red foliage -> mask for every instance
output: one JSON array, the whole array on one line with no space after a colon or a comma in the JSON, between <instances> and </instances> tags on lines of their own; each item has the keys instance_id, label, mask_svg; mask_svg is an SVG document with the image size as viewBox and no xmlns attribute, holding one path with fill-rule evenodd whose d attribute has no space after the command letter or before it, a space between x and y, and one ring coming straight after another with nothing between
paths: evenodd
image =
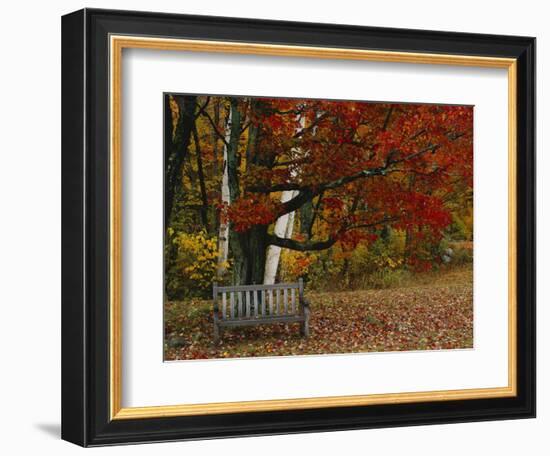
<instances>
[{"instance_id":1,"label":"red foliage","mask_svg":"<svg viewBox=\"0 0 550 456\"><path fill-rule=\"evenodd\" d=\"M244 195L229 206L228 215L237 231L246 231L254 225L272 223L280 213L280 191L290 184L298 185L304 191L312 192L313 198L323 190L322 209L326 232L336 234L341 244L354 245L372 235L377 221L391 224L420 238L428 234L434 241L451 222L450 210L445 204L446 197L456 191L457 184L471 188L473 175L473 108L468 106L449 106L422 104L395 104L296 99L266 99L258 99L247 112L250 122L261 130L254 157L242 179ZM360 173L383 169L377 175L366 177Z\"/></svg>"},{"instance_id":2,"label":"red foliage","mask_svg":"<svg viewBox=\"0 0 550 456\"><path fill-rule=\"evenodd\" d=\"M228 217L232 224L235 231L242 232L249 230L253 225L267 225L273 222L276 218L273 205L267 198L254 195L252 196L238 199L228 207L227 212Z\"/></svg>"},{"instance_id":3,"label":"red foliage","mask_svg":"<svg viewBox=\"0 0 550 456\"><path fill-rule=\"evenodd\" d=\"M364 242L372 243L376 240L378 236L376 234L357 229L345 231L338 237L338 239L344 250L350 250L355 248L359 243Z\"/></svg>"}]
</instances>

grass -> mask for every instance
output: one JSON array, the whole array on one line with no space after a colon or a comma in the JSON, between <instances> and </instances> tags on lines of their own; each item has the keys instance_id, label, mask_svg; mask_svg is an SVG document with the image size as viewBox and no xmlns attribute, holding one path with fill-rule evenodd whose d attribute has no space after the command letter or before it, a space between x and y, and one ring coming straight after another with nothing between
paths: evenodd
<instances>
[{"instance_id":1,"label":"grass","mask_svg":"<svg viewBox=\"0 0 550 456\"><path fill-rule=\"evenodd\" d=\"M213 343L212 305L211 301L194 300L182 302L166 302L165 307L165 360L172 360L340 353L452 349L473 347L473 274L470 266L431 273L419 274L399 283L399 287L377 290L363 290L332 292L306 293L311 302L310 337L306 339L300 336L298 324L266 325L226 329L222 333L222 341L217 345Z\"/></svg>"}]
</instances>

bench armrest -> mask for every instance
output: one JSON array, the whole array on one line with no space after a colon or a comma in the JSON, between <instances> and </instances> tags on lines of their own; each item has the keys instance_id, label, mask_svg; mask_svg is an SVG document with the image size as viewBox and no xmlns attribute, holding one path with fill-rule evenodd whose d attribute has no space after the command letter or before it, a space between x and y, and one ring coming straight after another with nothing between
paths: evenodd
<instances>
[{"instance_id":1,"label":"bench armrest","mask_svg":"<svg viewBox=\"0 0 550 456\"><path fill-rule=\"evenodd\" d=\"M304 307L308 307L310 306L310 302L307 298L303 297L301 300L301 302Z\"/></svg>"}]
</instances>

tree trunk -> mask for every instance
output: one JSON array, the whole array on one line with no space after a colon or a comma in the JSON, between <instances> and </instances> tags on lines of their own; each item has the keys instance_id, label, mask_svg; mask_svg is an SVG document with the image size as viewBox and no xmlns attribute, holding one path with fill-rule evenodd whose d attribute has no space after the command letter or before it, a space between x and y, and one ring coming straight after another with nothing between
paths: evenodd
<instances>
[{"instance_id":1,"label":"tree trunk","mask_svg":"<svg viewBox=\"0 0 550 456\"><path fill-rule=\"evenodd\" d=\"M409 226L406 229L404 256L403 258L405 262L409 259L412 253L412 242L414 235L413 228ZM413 190L415 184L416 178L415 174L411 174L409 177L408 187L409 191Z\"/></svg>"},{"instance_id":2,"label":"tree trunk","mask_svg":"<svg viewBox=\"0 0 550 456\"><path fill-rule=\"evenodd\" d=\"M311 239L313 234L313 229L315 222L317 216L321 208L322 200L325 192L321 192L319 195L309 224L307 233L308 239ZM311 201L312 206L313 205L313 201Z\"/></svg>"},{"instance_id":3,"label":"tree trunk","mask_svg":"<svg viewBox=\"0 0 550 456\"><path fill-rule=\"evenodd\" d=\"M270 244L266 256L266 263L264 277L264 284L274 284L278 268L281 252L281 248ZM274 235L283 238L288 238L287 233L290 222L294 220L294 213L291 213L283 215L277 219L274 228ZM282 192L281 203L285 203L295 197L298 192L293 190L291 191L286 191ZM292 235L292 228L290 232Z\"/></svg>"},{"instance_id":4,"label":"tree trunk","mask_svg":"<svg viewBox=\"0 0 550 456\"><path fill-rule=\"evenodd\" d=\"M164 219L164 225L165 233L168 227L169 215L170 215L173 198L173 194L169 196L169 191L173 193L173 189L168 187L169 169L169 165L172 159L174 150L173 137L174 130L173 125L173 115L170 103L170 96L166 94L164 97L164 157L165 179L165 196ZM170 198L170 204L166 201Z\"/></svg>"},{"instance_id":5,"label":"tree trunk","mask_svg":"<svg viewBox=\"0 0 550 456\"><path fill-rule=\"evenodd\" d=\"M238 168L238 151L241 132L241 116L238 107L238 100L235 98L231 98L231 109L230 113L231 117L230 128L230 137L229 144L227 148L227 162L228 182L231 201L235 201L240 195Z\"/></svg>"},{"instance_id":6,"label":"tree trunk","mask_svg":"<svg viewBox=\"0 0 550 456\"><path fill-rule=\"evenodd\" d=\"M265 263L266 259L268 227L266 226L258 225L243 233L238 233L231 230L230 237L230 241L233 263L233 282L236 284L260 284L263 282ZM247 168L251 163L260 164L263 158L256 154L256 146L259 136L259 127L252 123L249 127L248 141L246 148L246 162ZM230 164L229 169L237 168L238 164L237 155L240 136L240 123L241 121L236 101L232 105L232 112L239 117L239 124L232 130L230 143L231 145L230 156L234 161L234 165ZM234 183L232 196L238 197L240 193L237 178L228 180ZM253 106L257 105L257 100L251 100Z\"/></svg>"},{"instance_id":7,"label":"tree trunk","mask_svg":"<svg viewBox=\"0 0 550 456\"><path fill-rule=\"evenodd\" d=\"M342 275L343 283L347 286L349 286L350 282L349 271L350 262L348 257L346 257L343 264L342 269Z\"/></svg>"},{"instance_id":8,"label":"tree trunk","mask_svg":"<svg viewBox=\"0 0 550 456\"><path fill-rule=\"evenodd\" d=\"M308 236L310 227L313 217L313 206L312 201L307 201L300 209L300 233L305 236Z\"/></svg>"},{"instance_id":9,"label":"tree trunk","mask_svg":"<svg viewBox=\"0 0 550 456\"><path fill-rule=\"evenodd\" d=\"M259 133L259 128L257 124L251 122L249 126L248 142L247 146L246 155L246 162L247 168L251 162L252 163L258 164L261 162L260 158L256 153L256 146L258 141ZM252 112L258 108L259 104L258 99L251 99L250 102L250 111Z\"/></svg>"},{"instance_id":10,"label":"tree trunk","mask_svg":"<svg viewBox=\"0 0 550 456\"><path fill-rule=\"evenodd\" d=\"M270 245L267 251L264 278L264 284L274 284L276 277L280 259L281 251L281 247ZM294 211L292 212L281 216L275 221L274 234L275 236L285 238L291 238L292 236L294 221ZM281 203L285 203L297 196L298 191L294 190L289 191L283 191L281 197ZM304 123L305 119L303 116L300 120L301 127L297 129L297 133L304 128ZM291 176L293 173L291 170Z\"/></svg>"},{"instance_id":11,"label":"tree trunk","mask_svg":"<svg viewBox=\"0 0 550 456\"><path fill-rule=\"evenodd\" d=\"M196 125L193 125L193 131L192 129L194 144L195 142L195 150L197 165L201 198L202 205L200 210L201 220L205 229L207 233L209 232L208 215L208 207L209 207L207 194L206 189L204 172L203 168L202 155L199 142L199 138L197 130Z\"/></svg>"},{"instance_id":12,"label":"tree trunk","mask_svg":"<svg viewBox=\"0 0 550 456\"><path fill-rule=\"evenodd\" d=\"M240 195L238 168L238 161L239 143L241 132L241 117L237 98L230 98L230 112L229 139L226 149L227 153L227 161L226 165L229 194L229 199L232 202L238 199ZM231 250L233 262L233 284L239 284L246 283L248 272L246 239L243 233L239 233L229 228L229 246Z\"/></svg>"},{"instance_id":13,"label":"tree trunk","mask_svg":"<svg viewBox=\"0 0 550 456\"><path fill-rule=\"evenodd\" d=\"M179 116L174 135L171 134L172 117L170 112L169 122L165 121L165 178L165 212L164 216L165 228L168 228L169 223L173 208L175 199L182 185L182 166L187 155L192 131L195 120L194 113L196 105L196 96L176 96L179 110ZM165 96L165 103L169 105L169 97ZM165 116L168 111L169 106L165 108ZM170 123L170 132L168 127L167 123Z\"/></svg>"},{"instance_id":14,"label":"tree trunk","mask_svg":"<svg viewBox=\"0 0 550 456\"><path fill-rule=\"evenodd\" d=\"M218 148L219 140L217 131L215 131L214 130L212 134L213 150L213 176L217 176L219 171L218 166L219 168L218 161ZM219 125L220 119L220 100L217 98L214 107L214 123L216 130L217 130Z\"/></svg>"},{"instance_id":15,"label":"tree trunk","mask_svg":"<svg viewBox=\"0 0 550 456\"><path fill-rule=\"evenodd\" d=\"M268 227L265 225L256 225L248 231L241 233L232 233L232 241L231 245L233 253L233 280L235 284L262 284L264 277L264 270L266 262L267 242L267 231ZM237 256L234 248L240 252Z\"/></svg>"},{"instance_id":16,"label":"tree trunk","mask_svg":"<svg viewBox=\"0 0 550 456\"><path fill-rule=\"evenodd\" d=\"M229 249L229 222L223 209L220 213L220 217L218 241L218 262L217 275L220 280L227 270L227 265ZM221 189L221 201L225 208L227 206L231 203L229 188L228 168L227 163L228 149L231 133L231 111L229 111L225 129L225 142L223 149L223 161L222 166L223 171Z\"/></svg>"}]
</instances>

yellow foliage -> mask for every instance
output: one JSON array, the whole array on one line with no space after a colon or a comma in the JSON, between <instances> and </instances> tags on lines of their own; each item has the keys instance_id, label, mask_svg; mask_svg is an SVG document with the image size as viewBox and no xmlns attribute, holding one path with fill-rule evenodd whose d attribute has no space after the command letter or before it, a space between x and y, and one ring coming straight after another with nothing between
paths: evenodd
<instances>
[{"instance_id":1,"label":"yellow foliage","mask_svg":"<svg viewBox=\"0 0 550 456\"><path fill-rule=\"evenodd\" d=\"M179 107L175 99L171 94L169 97L169 104L172 115L172 136L173 138L176 128L179 118Z\"/></svg>"},{"instance_id":2,"label":"yellow foliage","mask_svg":"<svg viewBox=\"0 0 550 456\"><path fill-rule=\"evenodd\" d=\"M307 274L312 264L314 264L318 259L316 253L295 251L293 250L283 249L281 259L281 274L283 280L294 280Z\"/></svg>"},{"instance_id":3,"label":"yellow foliage","mask_svg":"<svg viewBox=\"0 0 550 456\"><path fill-rule=\"evenodd\" d=\"M196 288L209 289L216 275L218 266L218 250L216 237L208 237L204 230L195 234L183 233L179 233L173 237L172 241L177 247L177 265L180 270L185 282L192 282L192 286Z\"/></svg>"}]
</instances>

